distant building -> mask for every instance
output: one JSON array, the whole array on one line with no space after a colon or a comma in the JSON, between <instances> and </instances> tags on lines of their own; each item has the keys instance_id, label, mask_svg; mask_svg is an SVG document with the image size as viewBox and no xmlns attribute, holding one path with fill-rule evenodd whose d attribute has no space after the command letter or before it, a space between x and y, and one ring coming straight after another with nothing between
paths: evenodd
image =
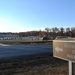
<instances>
[{"instance_id":1,"label":"distant building","mask_svg":"<svg viewBox=\"0 0 75 75\"><path fill-rule=\"evenodd\" d=\"M0 40L40 40L44 39L38 36L31 36L25 37L21 37L17 34L9 33L0 33Z\"/></svg>"},{"instance_id":2,"label":"distant building","mask_svg":"<svg viewBox=\"0 0 75 75\"><path fill-rule=\"evenodd\" d=\"M19 35L8 33L0 33L0 40L8 40L15 39L19 37Z\"/></svg>"},{"instance_id":3,"label":"distant building","mask_svg":"<svg viewBox=\"0 0 75 75\"><path fill-rule=\"evenodd\" d=\"M21 40L41 40L44 39L38 36L28 36L26 37L20 37Z\"/></svg>"}]
</instances>

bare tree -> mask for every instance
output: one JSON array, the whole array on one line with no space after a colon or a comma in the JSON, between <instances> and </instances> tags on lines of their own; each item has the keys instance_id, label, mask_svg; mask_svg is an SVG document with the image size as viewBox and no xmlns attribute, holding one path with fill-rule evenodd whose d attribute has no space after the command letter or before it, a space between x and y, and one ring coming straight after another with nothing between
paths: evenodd
<instances>
[{"instance_id":1,"label":"bare tree","mask_svg":"<svg viewBox=\"0 0 75 75\"><path fill-rule=\"evenodd\" d=\"M70 28L68 28L70 27L66 28L66 36L71 36Z\"/></svg>"},{"instance_id":2,"label":"bare tree","mask_svg":"<svg viewBox=\"0 0 75 75\"><path fill-rule=\"evenodd\" d=\"M55 37L55 28L52 28L52 36Z\"/></svg>"},{"instance_id":3,"label":"bare tree","mask_svg":"<svg viewBox=\"0 0 75 75\"><path fill-rule=\"evenodd\" d=\"M50 28L46 27L48 28L45 28L45 29L47 33L48 36L49 34Z\"/></svg>"},{"instance_id":4,"label":"bare tree","mask_svg":"<svg viewBox=\"0 0 75 75\"><path fill-rule=\"evenodd\" d=\"M44 29L47 31L45 32L49 32L50 29L48 27Z\"/></svg>"},{"instance_id":5,"label":"bare tree","mask_svg":"<svg viewBox=\"0 0 75 75\"><path fill-rule=\"evenodd\" d=\"M56 26L55 28L55 32L58 33L59 30Z\"/></svg>"},{"instance_id":6,"label":"bare tree","mask_svg":"<svg viewBox=\"0 0 75 75\"><path fill-rule=\"evenodd\" d=\"M71 30L72 37L75 37L75 27L72 27Z\"/></svg>"},{"instance_id":7,"label":"bare tree","mask_svg":"<svg viewBox=\"0 0 75 75\"><path fill-rule=\"evenodd\" d=\"M61 36L64 36L64 28L62 27L60 28Z\"/></svg>"}]
</instances>

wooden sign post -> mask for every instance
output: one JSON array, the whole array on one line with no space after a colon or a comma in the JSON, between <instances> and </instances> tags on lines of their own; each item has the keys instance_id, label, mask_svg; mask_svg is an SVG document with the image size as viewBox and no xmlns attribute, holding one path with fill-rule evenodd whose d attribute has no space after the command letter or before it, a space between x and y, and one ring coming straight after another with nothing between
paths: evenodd
<instances>
[{"instance_id":1,"label":"wooden sign post","mask_svg":"<svg viewBox=\"0 0 75 75\"><path fill-rule=\"evenodd\" d=\"M61 59L69 61L69 75L72 75L72 62L75 62L75 41L73 40L74 41L69 40L65 41L67 40L53 40L53 56Z\"/></svg>"}]
</instances>

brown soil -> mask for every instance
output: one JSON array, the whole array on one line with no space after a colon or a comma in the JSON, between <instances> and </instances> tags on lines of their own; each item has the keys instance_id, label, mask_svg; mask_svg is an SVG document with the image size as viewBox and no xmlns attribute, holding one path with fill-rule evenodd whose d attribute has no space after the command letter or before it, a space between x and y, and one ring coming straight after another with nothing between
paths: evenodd
<instances>
[{"instance_id":1,"label":"brown soil","mask_svg":"<svg viewBox=\"0 0 75 75\"><path fill-rule=\"evenodd\" d=\"M22 59L17 59L12 61L4 62L0 62L0 75L68 75L68 62L60 59L55 58L52 56L48 56L50 55L46 56L48 55L44 56L33 57Z\"/></svg>"}]
</instances>

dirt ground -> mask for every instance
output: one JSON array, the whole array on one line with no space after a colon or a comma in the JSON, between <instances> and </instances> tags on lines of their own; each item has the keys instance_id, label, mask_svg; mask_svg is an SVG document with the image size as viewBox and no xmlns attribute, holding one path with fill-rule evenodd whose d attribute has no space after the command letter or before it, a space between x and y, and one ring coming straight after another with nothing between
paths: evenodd
<instances>
[{"instance_id":1,"label":"dirt ground","mask_svg":"<svg viewBox=\"0 0 75 75\"><path fill-rule=\"evenodd\" d=\"M44 56L40 56L36 57L35 55L35 57L31 57L20 59L18 59L10 61L6 62L8 61L4 62L0 62L0 75L68 75L68 62L60 59L55 58L52 56L48 56L50 55L46 56L48 55ZM75 65L73 65L74 66L75 68Z\"/></svg>"}]
</instances>

